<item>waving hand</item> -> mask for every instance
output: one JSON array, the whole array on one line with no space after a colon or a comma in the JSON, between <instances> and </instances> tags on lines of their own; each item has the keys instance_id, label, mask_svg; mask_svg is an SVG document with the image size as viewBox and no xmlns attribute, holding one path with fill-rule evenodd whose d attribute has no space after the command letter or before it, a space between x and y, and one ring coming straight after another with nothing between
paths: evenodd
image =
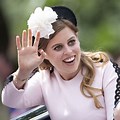
<instances>
[{"instance_id":1,"label":"waving hand","mask_svg":"<svg viewBox=\"0 0 120 120\"><path fill-rule=\"evenodd\" d=\"M28 34L27 36L27 32L24 30L22 34L22 39L21 41L19 36L16 36L16 43L18 54L18 66L19 76L21 76L21 75L25 77L26 77L37 67L41 64L45 57L46 53L42 50L41 49L40 54L42 55L38 56L38 46L40 38L40 32L38 32L35 38L35 40L32 46L32 34L30 29L28 30Z\"/></svg>"}]
</instances>

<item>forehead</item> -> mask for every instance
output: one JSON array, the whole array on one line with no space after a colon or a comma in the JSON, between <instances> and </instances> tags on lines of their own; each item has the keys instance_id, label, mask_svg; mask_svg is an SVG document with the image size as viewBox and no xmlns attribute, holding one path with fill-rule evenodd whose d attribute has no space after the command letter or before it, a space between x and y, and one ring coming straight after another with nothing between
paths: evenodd
<instances>
[{"instance_id":1,"label":"forehead","mask_svg":"<svg viewBox=\"0 0 120 120\"><path fill-rule=\"evenodd\" d=\"M66 27L64 28L53 37L50 41L48 45L51 44L60 43L66 41L70 38L72 37L76 37L76 36L75 32L68 27Z\"/></svg>"}]
</instances>

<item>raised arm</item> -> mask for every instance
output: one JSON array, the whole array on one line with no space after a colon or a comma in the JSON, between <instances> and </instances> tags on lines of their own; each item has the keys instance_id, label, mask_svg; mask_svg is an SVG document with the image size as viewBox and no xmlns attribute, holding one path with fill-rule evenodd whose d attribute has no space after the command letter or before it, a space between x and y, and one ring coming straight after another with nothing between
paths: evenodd
<instances>
[{"instance_id":1,"label":"raised arm","mask_svg":"<svg viewBox=\"0 0 120 120\"><path fill-rule=\"evenodd\" d=\"M36 36L34 43L32 43L32 34L30 28L27 35L27 33L25 29L22 34L22 38L21 40L19 36L16 36L16 42L18 57L18 69L14 74L13 82L14 84L18 89L23 88L23 87L27 80L31 72L41 64L44 59L45 55L45 52L43 50L39 50L39 51L41 55L39 57L38 52L38 46L40 38L40 32L37 33Z\"/></svg>"},{"instance_id":2,"label":"raised arm","mask_svg":"<svg viewBox=\"0 0 120 120\"><path fill-rule=\"evenodd\" d=\"M21 41L19 36L16 37L16 43L18 55L18 67L17 71L10 75L12 77L8 77L9 82L7 83L2 91L2 103L7 106L15 108L20 108L29 107L37 105L43 104L43 100L42 91L40 85L40 80L41 76L40 72L35 73L28 81L28 79L32 71L39 66L44 59L45 55L45 53L43 50L39 50L39 51L41 55L39 57L38 52L38 46L40 37L40 33L38 32L36 36L36 38L33 44L32 43L32 37L31 30L28 30L28 34L27 36L27 32L24 30L22 34L22 39ZM37 93L39 90L39 94Z\"/></svg>"}]
</instances>

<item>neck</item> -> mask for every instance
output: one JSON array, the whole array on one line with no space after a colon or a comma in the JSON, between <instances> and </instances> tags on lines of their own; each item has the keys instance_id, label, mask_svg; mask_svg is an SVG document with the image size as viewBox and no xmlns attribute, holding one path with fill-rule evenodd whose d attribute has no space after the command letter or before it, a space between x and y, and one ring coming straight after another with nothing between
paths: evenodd
<instances>
[{"instance_id":1,"label":"neck","mask_svg":"<svg viewBox=\"0 0 120 120\"><path fill-rule=\"evenodd\" d=\"M80 68L78 68L75 72L69 73L60 73L61 76L63 80L69 81L70 80L76 76L80 70Z\"/></svg>"}]
</instances>

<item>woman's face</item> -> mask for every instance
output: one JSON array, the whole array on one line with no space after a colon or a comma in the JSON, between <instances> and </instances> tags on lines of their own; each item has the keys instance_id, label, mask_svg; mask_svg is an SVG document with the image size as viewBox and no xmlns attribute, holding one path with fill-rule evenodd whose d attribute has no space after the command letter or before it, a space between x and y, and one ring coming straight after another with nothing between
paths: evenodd
<instances>
[{"instance_id":1,"label":"woman's face","mask_svg":"<svg viewBox=\"0 0 120 120\"><path fill-rule=\"evenodd\" d=\"M81 57L80 44L78 38L74 31L73 31L68 27L66 27L58 33L57 34L55 37L51 39L47 46L46 51L45 51L47 55L46 56L46 60L47 58L50 62L56 69L64 79L70 79L75 76L78 72L78 68L80 63L80 55Z\"/></svg>"}]
</instances>

